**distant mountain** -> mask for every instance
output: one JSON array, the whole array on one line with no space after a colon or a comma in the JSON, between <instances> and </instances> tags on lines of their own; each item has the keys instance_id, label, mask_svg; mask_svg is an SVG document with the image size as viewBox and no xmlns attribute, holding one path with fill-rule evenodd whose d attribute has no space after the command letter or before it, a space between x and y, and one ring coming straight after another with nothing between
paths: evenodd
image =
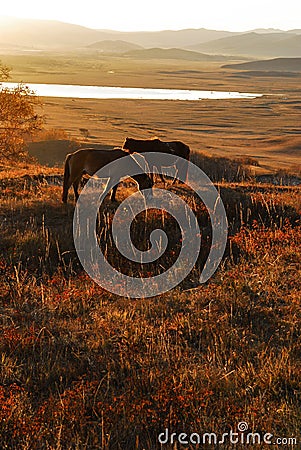
<instances>
[{"instance_id":1,"label":"distant mountain","mask_svg":"<svg viewBox=\"0 0 301 450\"><path fill-rule=\"evenodd\" d=\"M254 57L262 56L265 57L281 56L286 57L297 57L301 56L301 35L294 34L285 32L261 34L261 33L250 32L236 36L232 36L216 40L209 42L191 46L190 48L196 51L200 51L208 53L214 53L233 55L248 55Z\"/></svg>"},{"instance_id":2,"label":"distant mountain","mask_svg":"<svg viewBox=\"0 0 301 450\"><path fill-rule=\"evenodd\" d=\"M237 64L228 64L221 67L226 68L241 70L253 70L270 71L293 72L301 72L301 58L274 58L276 59L267 60L255 61Z\"/></svg>"},{"instance_id":3,"label":"distant mountain","mask_svg":"<svg viewBox=\"0 0 301 450\"><path fill-rule=\"evenodd\" d=\"M57 21L47 20L38 20L11 18L6 18L2 21L0 16L0 42L4 44L8 43L12 44L45 49L65 47L84 47L97 41L110 40L122 40L145 47L160 47L164 48L175 47L183 48L194 43L200 43L215 39L233 35L233 32L202 29L169 30L154 32L124 32L109 30L96 30L77 25Z\"/></svg>"},{"instance_id":4,"label":"distant mountain","mask_svg":"<svg viewBox=\"0 0 301 450\"><path fill-rule=\"evenodd\" d=\"M97 30L77 25L56 21L7 18L1 20L0 16L0 41L2 50L15 47L17 51L21 49L34 51L39 50L73 50L99 47L98 51L111 52L124 52L141 48L150 49L157 48L168 49L175 48L208 54L249 56L253 58L264 57L301 57L301 30L280 31L272 29L259 29L255 31L245 33L203 29L196 29L170 30L151 32L124 32L109 30Z\"/></svg>"},{"instance_id":5,"label":"distant mountain","mask_svg":"<svg viewBox=\"0 0 301 450\"><path fill-rule=\"evenodd\" d=\"M278 33L283 33L284 31L280 29L270 28L259 28L255 29L249 31L251 32L254 32L260 34Z\"/></svg>"},{"instance_id":6,"label":"distant mountain","mask_svg":"<svg viewBox=\"0 0 301 450\"><path fill-rule=\"evenodd\" d=\"M92 49L97 50L104 53L124 53L131 50L143 49L143 47L137 44L134 44L126 41L120 40L102 40L104 41L99 41L89 45L86 47Z\"/></svg>"},{"instance_id":7,"label":"distant mountain","mask_svg":"<svg viewBox=\"0 0 301 450\"><path fill-rule=\"evenodd\" d=\"M207 42L211 40L221 38L235 34L240 34L227 31L208 30L204 28L198 29L168 30L153 32L121 32L119 35L120 38L143 46L147 48L157 47L166 48L176 47L179 48L186 48L195 43L200 43Z\"/></svg>"},{"instance_id":8,"label":"distant mountain","mask_svg":"<svg viewBox=\"0 0 301 450\"><path fill-rule=\"evenodd\" d=\"M0 29L0 41L2 44L21 45L25 47L40 49L55 49L68 47L71 48L84 46L101 39L98 31L77 25L70 24L51 20L38 20L11 18L1 22ZM106 35L104 33L104 40Z\"/></svg>"},{"instance_id":9,"label":"distant mountain","mask_svg":"<svg viewBox=\"0 0 301 450\"><path fill-rule=\"evenodd\" d=\"M177 59L195 61L221 61L229 59L228 57L221 55L209 55L198 52L189 51L184 49L174 48L167 49L157 48L152 48L148 49L138 50L133 50L125 53L124 56L133 58L142 59Z\"/></svg>"}]
</instances>

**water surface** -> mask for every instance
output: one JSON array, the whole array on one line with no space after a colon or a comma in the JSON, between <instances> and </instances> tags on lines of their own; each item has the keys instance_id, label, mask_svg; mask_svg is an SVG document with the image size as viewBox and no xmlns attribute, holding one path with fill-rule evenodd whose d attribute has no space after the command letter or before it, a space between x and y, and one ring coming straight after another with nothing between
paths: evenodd
<instances>
[{"instance_id":1,"label":"water surface","mask_svg":"<svg viewBox=\"0 0 301 450\"><path fill-rule=\"evenodd\" d=\"M252 99L263 96L262 94L254 93L229 92L225 91L209 91L193 90L171 89L134 88L101 86L64 85L56 84L40 84L24 83L39 96L53 97L72 98L99 99L135 99L158 100L183 100L196 101L206 99ZM2 87L14 87L18 85L17 83L2 83Z\"/></svg>"}]
</instances>

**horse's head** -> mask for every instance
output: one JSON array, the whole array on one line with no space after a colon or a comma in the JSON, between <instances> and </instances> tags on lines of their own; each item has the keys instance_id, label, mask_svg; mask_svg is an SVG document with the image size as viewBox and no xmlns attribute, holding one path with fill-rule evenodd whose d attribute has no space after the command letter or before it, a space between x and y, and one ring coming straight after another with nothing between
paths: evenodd
<instances>
[{"instance_id":1,"label":"horse's head","mask_svg":"<svg viewBox=\"0 0 301 450\"><path fill-rule=\"evenodd\" d=\"M142 174L134 175L132 178L138 183L139 189L142 193L147 198L152 196L152 190L151 192L154 183L153 183L152 179L146 174L144 173ZM145 189L148 189L149 191L144 192Z\"/></svg>"},{"instance_id":2,"label":"horse's head","mask_svg":"<svg viewBox=\"0 0 301 450\"><path fill-rule=\"evenodd\" d=\"M133 153L134 151L132 147L133 147L133 142L135 141L131 138L126 137L122 147L124 150L128 150L130 152L128 153Z\"/></svg>"}]
</instances>

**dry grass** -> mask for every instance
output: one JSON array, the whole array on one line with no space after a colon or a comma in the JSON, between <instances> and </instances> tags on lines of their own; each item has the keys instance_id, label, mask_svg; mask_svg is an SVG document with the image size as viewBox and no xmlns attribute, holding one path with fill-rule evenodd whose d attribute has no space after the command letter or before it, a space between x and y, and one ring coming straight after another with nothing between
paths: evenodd
<instances>
[{"instance_id":1,"label":"dry grass","mask_svg":"<svg viewBox=\"0 0 301 450\"><path fill-rule=\"evenodd\" d=\"M37 137L29 149L41 164L61 165L66 153L74 149L85 135L85 145L106 148L121 145L126 135L139 138L149 138L156 135L164 140L180 139L190 145L194 159L217 184L226 208L229 224L229 238L225 256L217 273L206 285L195 287L210 245L211 229L204 206L180 185L170 188L182 196L196 212L202 231L202 252L193 272L173 291L151 299L131 300L112 295L97 286L82 270L74 249L72 234L73 206L60 204L61 187L54 183L61 182L62 170L33 164L2 164L0 168L0 220L1 224L0 263L1 296L0 317L2 332L0 338L0 448L12 450L104 450L159 449L158 434L168 428L171 433L236 432L238 422L245 420L251 431L300 440L301 411L300 392L300 271L301 203L300 188L257 184L251 176L281 169L279 176L286 178L286 169L300 175L299 94L300 79L258 77L220 69L219 64L172 61L125 61L119 58L88 59L54 55L57 65L53 68L48 54L37 57L19 56L2 59L14 67L13 80L30 82L230 90L271 94L255 100L182 102L111 100L45 99L43 114L50 129ZM149 231L163 226L171 239L162 265L168 267L177 257L180 246L179 230L170 216L152 210L145 228L142 214L133 226L133 240L142 249L147 248ZM110 230L103 228L103 248L117 268L145 276L142 267L128 265L115 250L109 249ZM110 225L116 206L106 203L102 212L106 224ZM122 199L134 190L128 183L116 198ZM188 447L170 444L162 447L171 450ZM234 449L229 442L222 449ZM247 448L265 448L263 444ZM202 448L213 448L207 443Z\"/></svg>"},{"instance_id":2,"label":"dry grass","mask_svg":"<svg viewBox=\"0 0 301 450\"><path fill-rule=\"evenodd\" d=\"M2 331L0 338L0 448L13 450L102 449L159 449L158 434L167 428L172 432L215 432L220 435L244 420L252 431L273 433L277 437L294 437L300 440L300 348L300 279L301 236L300 219L301 205L300 188L267 186L244 183L220 183L219 188L228 214L230 234L226 255L218 272L206 285L191 289L201 269L205 250L192 274L176 290L151 299L133 300L118 297L105 291L94 283L82 270L75 254L72 237L73 205L60 205L61 187L45 184L45 178L35 176L42 168L29 165L25 170L31 175L24 178L21 167L1 174L1 228L0 257L1 302L0 315ZM208 216L188 191L174 187L196 209L203 230L208 229ZM175 226L170 217L164 217L164 224L177 246ZM115 207L106 203L103 210L109 224ZM152 211L151 227L159 225L163 215ZM139 224L144 227L141 216L136 225L133 240L139 236ZM120 200L133 189L130 185L117 195ZM169 450L182 447L167 444ZM115 265L123 265L116 256ZM231 443L222 448L234 448Z\"/></svg>"}]
</instances>

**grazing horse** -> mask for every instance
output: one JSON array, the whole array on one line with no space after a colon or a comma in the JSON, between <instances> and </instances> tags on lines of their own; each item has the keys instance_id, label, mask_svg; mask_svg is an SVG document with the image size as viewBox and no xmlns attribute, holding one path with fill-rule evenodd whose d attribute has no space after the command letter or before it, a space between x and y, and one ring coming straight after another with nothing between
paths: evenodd
<instances>
[{"instance_id":1,"label":"grazing horse","mask_svg":"<svg viewBox=\"0 0 301 450\"><path fill-rule=\"evenodd\" d=\"M126 137L122 148L129 151L130 154L135 152L139 153L148 152L158 152L172 154L176 156L180 157L186 160L186 161L181 160L175 163L178 172L183 180L186 180L188 167L188 163L190 156L190 149L187 145L180 141L164 142L157 138L152 139L148 140L140 140ZM165 181L161 173L158 174L163 182ZM160 172L160 167L157 166L158 171ZM153 181L153 175L152 178Z\"/></svg>"},{"instance_id":2,"label":"grazing horse","mask_svg":"<svg viewBox=\"0 0 301 450\"><path fill-rule=\"evenodd\" d=\"M81 149L67 155L65 161L62 201L67 204L68 191L72 184L74 189L75 199L77 200L79 196L78 187L83 174L93 175L100 169L106 165L118 159L129 155L129 153L120 148L115 148L112 150L100 150L91 148ZM145 173L131 176L138 184L139 190L152 188L153 183L149 176ZM130 173L140 167L133 157L131 158L126 167ZM111 201L115 201L115 198L118 184L112 187ZM114 177L114 165L108 173L108 178Z\"/></svg>"}]
</instances>

